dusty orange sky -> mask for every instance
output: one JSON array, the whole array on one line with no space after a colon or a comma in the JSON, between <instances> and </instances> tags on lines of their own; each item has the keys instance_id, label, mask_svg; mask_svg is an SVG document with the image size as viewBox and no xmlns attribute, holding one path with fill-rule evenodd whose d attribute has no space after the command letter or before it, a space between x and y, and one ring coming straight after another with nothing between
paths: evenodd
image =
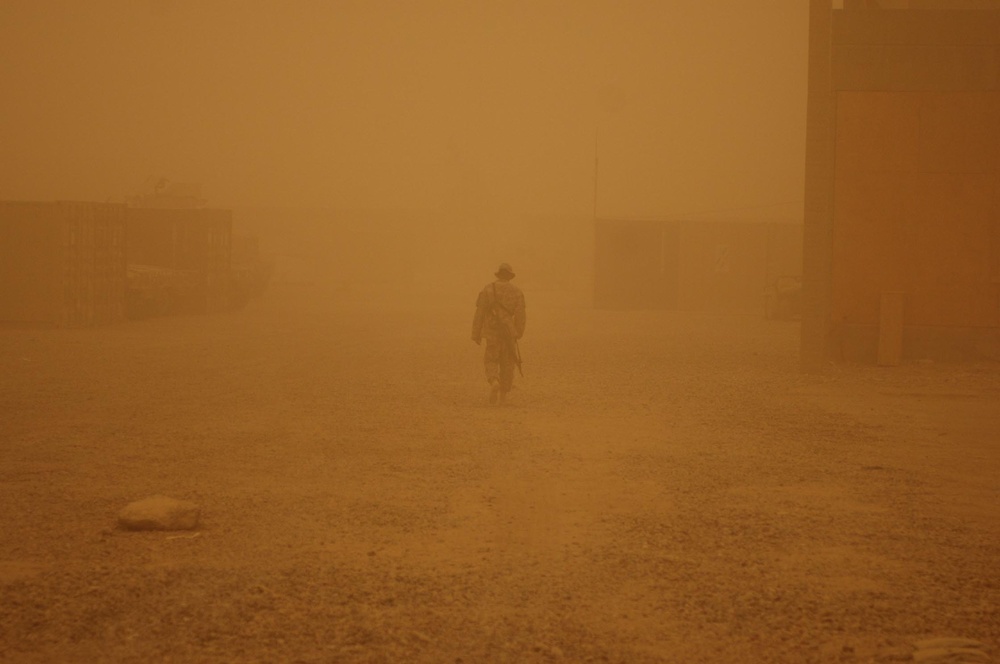
<instances>
[{"instance_id":1,"label":"dusty orange sky","mask_svg":"<svg viewBox=\"0 0 1000 664\"><path fill-rule=\"evenodd\" d=\"M598 214L659 216L711 210L756 208L792 218L800 215L804 158L807 4L801 0L669 0L339 1L105 0L0 0L0 199L118 200L149 190L155 177L200 183L213 206L290 205L455 211L485 209L590 215L593 203L595 144L599 157Z\"/></svg>"}]
</instances>

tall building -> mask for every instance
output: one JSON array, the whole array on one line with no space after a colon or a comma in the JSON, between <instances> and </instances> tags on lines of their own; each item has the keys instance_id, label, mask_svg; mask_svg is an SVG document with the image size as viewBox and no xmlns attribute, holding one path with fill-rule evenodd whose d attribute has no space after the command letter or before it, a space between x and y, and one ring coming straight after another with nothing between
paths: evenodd
<instances>
[{"instance_id":1,"label":"tall building","mask_svg":"<svg viewBox=\"0 0 1000 664\"><path fill-rule=\"evenodd\" d=\"M968 359L1000 356L1000 0L811 0L801 360L804 370L816 370L831 359L892 365L908 359Z\"/></svg>"}]
</instances>

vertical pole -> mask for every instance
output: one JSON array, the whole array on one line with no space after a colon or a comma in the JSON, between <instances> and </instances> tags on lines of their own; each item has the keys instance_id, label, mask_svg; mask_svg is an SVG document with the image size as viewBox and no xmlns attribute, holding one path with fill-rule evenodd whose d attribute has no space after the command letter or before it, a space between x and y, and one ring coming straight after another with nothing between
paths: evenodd
<instances>
[{"instance_id":1,"label":"vertical pole","mask_svg":"<svg viewBox=\"0 0 1000 664\"><path fill-rule=\"evenodd\" d=\"M599 166L599 154L598 150L599 144L599 131L600 125L599 118L595 126L594 149L593 197L592 206L592 235L593 243L591 279L591 283L592 305L597 306L600 298L597 291L598 285L597 265L599 248L597 245L598 232L597 227L598 223L597 218L598 190Z\"/></svg>"},{"instance_id":2,"label":"vertical pole","mask_svg":"<svg viewBox=\"0 0 1000 664\"><path fill-rule=\"evenodd\" d=\"M596 222L597 217L598 195L599 173L599 131L600 125L599 122L595 128L594 149L594 166L593 189L593 213L593 218Z\"/></svg>"}]
</instances>

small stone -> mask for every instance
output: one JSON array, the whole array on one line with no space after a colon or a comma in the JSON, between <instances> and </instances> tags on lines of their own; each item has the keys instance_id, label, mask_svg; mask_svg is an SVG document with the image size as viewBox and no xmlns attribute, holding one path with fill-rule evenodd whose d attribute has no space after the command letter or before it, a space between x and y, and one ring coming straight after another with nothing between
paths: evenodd
<instances>
[{"instance_id":1,"label":"small stone","mask_svg":"<svg viewBox=\"0 0 1000 664\"><path fill-rule=\"evenodd\" d=\"M118 526L127 530L191 530L197 527L200 516L200 507L192 502L178 500L164 496L157 495L128 504L118 515Z\"/></svg>"}]
</instances>

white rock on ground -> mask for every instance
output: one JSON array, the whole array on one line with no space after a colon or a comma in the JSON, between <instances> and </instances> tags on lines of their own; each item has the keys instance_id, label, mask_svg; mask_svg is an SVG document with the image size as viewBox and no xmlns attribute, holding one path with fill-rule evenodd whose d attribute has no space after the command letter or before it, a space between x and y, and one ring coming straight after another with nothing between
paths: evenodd
<instances>
[{"instance_id":1,"label":"white rock on ground","mask_svg":"<svg viewBox=\"0 0 1000 664\"><path fill-rule=\"evenodd\" d=\"M200 516L200 507L192 502L177 500L169 497L157 495L130 503L118 513L118 526L127 530L191 530L197 527Z\"/></svg>"}]
</instances>

